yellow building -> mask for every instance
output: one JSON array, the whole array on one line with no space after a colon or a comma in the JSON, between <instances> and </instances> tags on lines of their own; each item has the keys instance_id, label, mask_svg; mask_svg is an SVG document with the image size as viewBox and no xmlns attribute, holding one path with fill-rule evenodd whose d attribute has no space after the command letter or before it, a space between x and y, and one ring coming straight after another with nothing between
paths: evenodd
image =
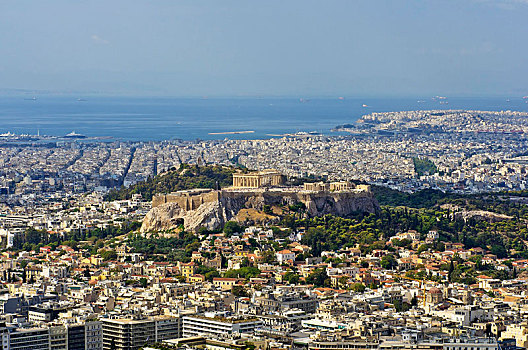
<instances>
[{"instance_id":1,"label":"yellow building","mask_svg":"<svg viewBox=\"0 0 528 350\"><path fill-rule=\"evenodd\" d=\"M200 274L195 274L188 277L187 278L187 282L192 283L197 283L204 282L205 280L205 276Z\"/></svg>"},{"instance_id":2,"label":"yellow building","mask_svg":"<svg viewBox=\"0 0 528 350\"><path fill-rule=\"evenodd\" d=\"M223 290L231 290L233 286L237 283L239 279L235 278L222 278L218 277L213 279L213 283L216 287L220 287Z\"/></svg>"},{"instance_id":3,"label":"yellow building","mask_svg":"<svg viewBox=\"0 0 528 350\"><path fill-rule=\"evenodd\" d=\"M88 258L86 258L81 260L81 263L84 264L98 266L103 262L103 259L100 257L92 256Z\"/></svg>"},{"instance_id":4,"label":"yellow building","mask_svg":"<svg viewBox=\"0 0 528 350\"><path fill-rule=\"evenodd\" d=\"M195 252L192 252L191 261L201 263L206 259L201 255L201 253L197 251L193 251Z\"/></svg>"},{"instance_id":5,"label":"yellow building","mask_svg":"<svg viewBox=\"0 0 528 350\"><path fill-rule=\"evenodd\" d=\"M524 322L519 324L511 324L506 326L506 330L501 333L501 340L508 339L516 339L516 343L517 347L528 348L528 322Z\"/></svg>"},{"instance_id":6,"label":"yellow building","mask_svg":"<svg viewBox=\"0 0 528 350\"><path fill-rule=\"evenodd\" d=\"M36 280L41 276L42 270L43 269L36 267L30 266L26 268L26 279L27 281L32 280L30 279Z\"/></svg>"},{"instance_id":7,"label":"yellow building","mask_svg":"<svg viewBox=\"0 0 528 350\"><path fill-rule=\"evenodd\" d=\"M100 274L91 276L90 279L92 281L102 281L108 279L108 272L106 271L101 271L101 273Z\"/></svg>"},{"instance_id":8,"label":"yellow building","mask_svg":"<svg viewBox=\"0 0 528 350\"><path fill-rule=\"evenodd\" d=\"M191 263L180 263L179 270L180 268L180 274L185 277L188 277L194 275L196 270L196 264L193 262L189 262Z\"/></svg>"}]
</instances>

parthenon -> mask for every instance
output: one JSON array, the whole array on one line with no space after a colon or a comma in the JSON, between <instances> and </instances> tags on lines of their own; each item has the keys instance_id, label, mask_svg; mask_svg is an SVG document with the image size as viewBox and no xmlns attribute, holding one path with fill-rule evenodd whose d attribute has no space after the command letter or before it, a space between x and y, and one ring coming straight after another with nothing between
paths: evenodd
<instances>
[{"instance_id":1,"label":"parthenon","mask_svg":"<svg viewBox=\"0 0 528 350\"><path fill-rule=\"evenodd\" d=\"M247 173L237 173L233 174L233 187L238 188L256 188L281 185L283 177L279 172L273 169L272 169L255 172Z\"/></svg>"}]
</instances>

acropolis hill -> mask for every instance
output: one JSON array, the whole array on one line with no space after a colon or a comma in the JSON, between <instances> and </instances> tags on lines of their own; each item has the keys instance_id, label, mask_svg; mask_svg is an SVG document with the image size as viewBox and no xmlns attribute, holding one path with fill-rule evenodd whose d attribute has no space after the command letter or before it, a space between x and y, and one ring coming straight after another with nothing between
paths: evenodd
<instances>
[{"instance_id":1,"label":"acropolis hill","mask_svg":"<svg viewBox=\"0 0 528 350\"><path fill-rule=\"evenodd\" d=\"M321 216L327 214L346 216L356 212L375 212L379 207L368 185L355 185L346 181L327 183L306 183L301 187L282 187L283 179L281 173L271 170L246 174L239 173L233 174L233 186L222 190L202 189L197 189L154 195L152 202L152 209L145 217L141 230L143 232L158 231L174 229L183 224L185 230L194 231L201 227L212 229L220 227L230 220L242 221L238 216L239 212L244 209L262 212L265 206L274 207L280 207L303 203L306 208L306 216Z\"/></svg>"}]
</instances>

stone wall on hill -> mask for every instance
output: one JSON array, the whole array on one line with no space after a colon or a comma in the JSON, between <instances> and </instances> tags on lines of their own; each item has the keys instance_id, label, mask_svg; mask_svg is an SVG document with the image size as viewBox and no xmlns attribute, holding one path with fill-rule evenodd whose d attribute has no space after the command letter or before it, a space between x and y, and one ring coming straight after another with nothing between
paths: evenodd
<instances>
[{"instance_id":1,"label":"stone wall on hill","mask_svg":"<svg viewBox=\"0 0 528 350\"><path fill-rule=\"evenodd\" d=\"M146 215L141 228L142 232L160 231L174 229L181 225L188 231L195 231L201 227L209 229L215 229L222 226L226 222L235 218L240 210L250 208L262 211L265 205L274 206L292 205L298 203L303 203L306 207L306 214L313 217L331 214L345 217L356 212L367 212L374 213L380 208L370 190L360 189L333 192L321 191L306 191L295 188L272 188L270 189L226 189L218 191L207 189L198 189L154 196L151 211Z\"/></svg>"}]
</instances>

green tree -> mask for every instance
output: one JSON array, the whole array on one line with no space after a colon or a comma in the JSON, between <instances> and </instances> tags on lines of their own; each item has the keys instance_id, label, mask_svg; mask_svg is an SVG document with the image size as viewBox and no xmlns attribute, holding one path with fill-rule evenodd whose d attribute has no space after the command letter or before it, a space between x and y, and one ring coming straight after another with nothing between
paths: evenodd
<instances>
[{"instance_id":1,"label":"green tree","mask_svg":"<svg viewBox=\"0 0 528 350\"><path fill-rule=\"evenodd\" d=\"M243 278L247 279L258 276L261 272L258 268L252 267L242 267L242 268L234 270L233 269L229 270L224 273L224 277L231 278Z\"/></svg>"},{"instance_id":2,"label":"green tree","mask_svg":"<svg viewBox=\"0 0 528 350\"><path fill-rule=\"evenodd\" d=\"M263 207L263 211L264 213L269 215L273 215L273 213L272 209L270 205L264 205Z\"/></svg>"},{"instance_id":3,"label":"green tree","mask_svg":"<svg viewBox=\"0 0 528 350\"><path fill-rule=\"evenodd\" d=\"M330 280L324 268L319 268L310 273L306 279L307 284L312 284L317 287L322 287L331 285L330 284Z\"/></svg>"},{"instance_id":4,"label":"green tree","mask_svg":"<svg viewBox=\"0 0 528 350\"><path fill-rule=\"evenodd\" d=\"M241 262L241 264L240 262L241 267L247 267L251 266L249 259L246 257L244 257Z\"/></svg>"},{"instance_id":5,"label":"green tree","mask_svg":"<svg viewBox=\"0 0 528 350\"><path fill-rule=\"evenodd\" d=\"M237 285L234 285L231 291L234 296L239 297L247 297L250 295L244 286Z\"/></svg>"},{"instance_id":6,"label":"green tree","mask_svg":"<svg viewBox=\"0 0 528 350\"><path fill-rule=\"evenodd\" d=\"M502 259L507 257L508 255L508 253L506 249L503 245L493 245L491 248L491 252L492 254L497 256L497 258Z\"/></svg>"},{"instance_id":7,"label":"green tree","mask_svg":"<svg viewBox=\"0 0 528 350\"><path fill-rule=\"evenodd\" d=\"M452 260L451 259L448 269L448 278L449 282L453 282L455 269L454 265L454 261Z\"/></svg>"},{"instance_id":8,"label":"green tree","mask_svg":"<svg viewBox=\"0 0 528 350\"><path fill-rule=\"evenodd\" d=\"M234 221L229 221L225 223L223 230L224 233L229 236L235 233L239 233L243 232L244 228L238 223Z\"/></svg>"},{"instance_id":9,"label":"green tree","mask_svg":"<svg viewBox=\"0 0 528 350\"><path fill-rule=\"evenodd\" d=\"M347 276L342 276L338 279L337 283L339 288L344 289L346 289L348 287L348 283L349 277Z\"/></svg>"},{"instance_id":10,"label":"green tree","mask_svg":"<svg viewBox=\"0 0 528 350\"><path fill-rule=\"evenodd\" d=\"M405 312L409 310L410 310L411 306L409 303L403 302L398 299L395 299L393 303L394 307L397 312Z\"/></svg>"},{"instance_id":11,"label":"green tree","mask_svg":"<svg viewBox=\"0 0 528 350\"><path fill-rule=\"evenodd\" d=\"M445 251L445 244L443 242L439 241L435 244L435 250L442 252Z\"/></svg>"},{"instance_id":12,"label":"green tree","mask_svg":"<svg viewBox=\"0 0 528 350\"><path fill-rule=\"evenodd\" d=\"M400 239L402 240L397 239L393 239L392 241L393 245L397 246L398 247L408 247L412 244L412 240L408 239L404 238L406 239Z\"/></svg>"},{"instance_id":13,"label":"green tree","mask_svg":"<svg viewBox=\"0 0 528 350\"><path fill-rule=\"evenodd\" d=\"M380 262L381 266L385 269L391 269L397 266L397 262L394 256L395 255L389 254L383 256Z\"/></svg>"},{"instance_id":14,"label":"green tree","mask_svg":"<svg viewBox=\"0 0 528 350\"><path fill-rule=\"evenodd\" d=\"M362 293L366 290L366 286L364 284L360 283L354 283L352 286L352 290L357 293Z\"/></svg>"},{"instance_id":15,"label":"green tree","mask_svg":"<svg viewBox=\"0 0 528 350\"><path fill-rule=\"evenodd\" d=\"M428 250L429 249L429 245L425 244L423 244L418 247L417 252L419 254L423 252Z\"/></svg>"},{"instance_id":16,"label":"green tree","mask_svg":"<svg viewBox=\"0 0 528 350\"><path fill-rule=\"evenodd\" d=\"M208 272L205 275L206 280L210 282L212 282L214 278L219 277L220 277L220 273L216 270Z\"/></svg>"},{"instance_id":17,"label":"green tree","mask_svg":"<svg viewBox=\"0 0 528 350\"><path fill-rule=\"evenodd\" d=\"M117 259L117 253L113 250L106 250L101 253L101 258L105 261L113 260Z\"/></svg>"},{"instance_id":18,"label":"green tree","mask_svg":"<svg viewBox=\"0 0 528 350\"><path fill-rule=\"evenodd\" d=\"M263 262L268 264L272 264L276 262L276 255L274 251L270 250L267 250L262 253Z\"/></svg>"},{"instance_id":19,"label":"green tree","mask_svg":"<svg viewBox=\"0 0 528 350\"><path fill-rule=\"evenodd\" d=\"M284 275L283 280L291 284L296 284L299 282L300 278L300 276L296 273L292 271L289 271Z\"/></svg>"}]
</instances>

